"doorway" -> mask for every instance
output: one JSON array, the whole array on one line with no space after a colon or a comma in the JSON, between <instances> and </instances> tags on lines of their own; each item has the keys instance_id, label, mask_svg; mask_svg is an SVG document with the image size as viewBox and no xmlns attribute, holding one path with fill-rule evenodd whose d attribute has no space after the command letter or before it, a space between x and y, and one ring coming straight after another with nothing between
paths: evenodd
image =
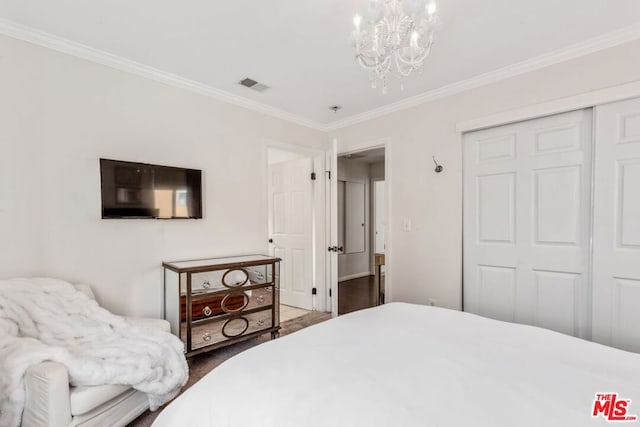
<instances>
[{"instance_id":1,"label":"doorway","mask_svg":"<svg viewBox=\"0 0 640 427\"><path fill-rule=\"evenodd\" d=\"M383 147L338 156L337 173L338 199L337 203L338 215L338 315L378 305L384 301L384 269L386 225L385 216L386 207L385 192L386 187L385 174L385 148Z\"/></svg>"},{"instance_id":2,"label":"doorway","mask_svg":"<svg viewBox=\"0 0 640 427\"><path fill-rule=\"evenodd\" d=\"M316 179L317 171L324 171L324 153L300 147L283 145L268 146L267 154L268 164L267 170L268 214L268 246L269 254L282 259L280 267L280 320L283 322L306 314L313 310L326 311L327 304L325 300L316 298L318 288L324 288L324 269L316 267L324 264L324 252L318 250L320 245L324 245L324 240L319 241L318 237L324 226L324 197L324 182Z\"/></svg>"}]
</instances>

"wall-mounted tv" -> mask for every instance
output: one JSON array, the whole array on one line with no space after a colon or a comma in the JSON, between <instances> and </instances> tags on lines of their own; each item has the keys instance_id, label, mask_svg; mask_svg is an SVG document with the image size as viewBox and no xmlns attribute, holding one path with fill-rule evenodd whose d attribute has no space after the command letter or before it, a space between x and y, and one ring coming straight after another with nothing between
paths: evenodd
<instances>
[{"instance_id":1,"label":"wall-mounted tv","mask_svg":"<svg viewBox=\"0 0 640 427\"><path fill-rule=\"evenodd\" d=\"M146 218L163 219L202 218L202 172L199 170L104 159L100 160L102 207L102 219L123 218Z\"/></svg>"}]
</instances>

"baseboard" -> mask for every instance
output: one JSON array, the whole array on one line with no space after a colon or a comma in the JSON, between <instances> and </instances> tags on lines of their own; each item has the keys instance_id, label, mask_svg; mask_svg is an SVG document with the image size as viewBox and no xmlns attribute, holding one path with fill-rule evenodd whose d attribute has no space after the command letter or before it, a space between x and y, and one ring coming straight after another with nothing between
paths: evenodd
<instances>
[{"instance_id":1,"label":"baseboard","mask_svg":"<svg viewBox=\"0 0 640 427\"><path fill-rule=\"evenodd\" d=\"M363 277L367 277L371 275L371 273L369 272L361 272L363 273L359 273L343 276L339 277L338 280L340 282L344 281L351 280Z\"/></svg>"}]
</instances>

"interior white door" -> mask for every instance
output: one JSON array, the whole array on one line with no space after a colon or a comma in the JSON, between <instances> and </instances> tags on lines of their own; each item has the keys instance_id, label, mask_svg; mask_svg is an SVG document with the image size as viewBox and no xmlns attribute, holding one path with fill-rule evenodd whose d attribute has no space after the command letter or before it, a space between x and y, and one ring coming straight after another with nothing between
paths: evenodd
<instances>
[{"instance_id":1,"label":"interior white door","mask_svg":"<svg viewBox=\"0 0 640 427\"><path fill-rule=\"evenodd\" d=\"M270 220L269 225L269 230L271 242L270 247L271 254L282 259L280 267L280 303L311 310L312 306L313 271L312 266L313 260L312 184L311 176L312 168L312 159L307 157L269 165L269 183L268 187Z\"/></svg>"},{"instance_id":2,"label":"interior white door","mask_svg":"<svg viewBox=\"0 0 640 427\"><path fill-rule=\"evenodd\" d=\"M385 231L386 227L385 208L385 180L376 180L374 183L374 218L375 224L374 235L374 253L385 253Z\"/></svg>"},{"instance_id":3,"label":"interior white door","mask_svg":"<svg viewBox=\"0 0 640 427\"><path fill-rule=\"evenodd\" d=\"M349 181L345 181L344 194L344 253L360 253L365 251L365 235L366 231L365 226L365 199L365 185L363 182Z\"/></svg>"},{"instance_id":4,"label":"interior white door","mask_svg":"<svg viewBox=\"0 0 640 427\"><path fill-rule=\"evenodd\" d=\"M593 258L593 340L608 345L640 353L640 98L596 107L596 146L594 208Z\"/></svg>"},{"instance_id":5,"label":"interior white door","mask_svg":"<svg viewBox=\"0 0 640 427\"><path fill-rule=\"evenodd\" d=\"M590 337L589 271L592 127L591 110L582 110L465 134L464 142L464 240L463 296L465 310L496 319L540 326L568 334L586 338Z\"/></svg>"}]
</instances>

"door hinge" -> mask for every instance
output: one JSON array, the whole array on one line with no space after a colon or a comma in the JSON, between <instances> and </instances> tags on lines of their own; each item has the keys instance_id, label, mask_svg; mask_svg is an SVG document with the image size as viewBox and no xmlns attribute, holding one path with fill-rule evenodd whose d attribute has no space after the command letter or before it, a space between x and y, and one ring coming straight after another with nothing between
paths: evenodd
<instances>
[{"instance_id":1,"label":"door hinge","mask_svg":"<svg viewBox=\"0 0 640 427\"><path fill-rule=\"evenodd\" d=\"M331 171L329 170L330 171L325 171L328 175L328 179L331 179Z\"/></svg>"},{"instance_id":2,"label":"door hinge","mask_svg":"<svg viewBox=\"0 0 640 427\"><path fill-rule=\"evenodd\" d=\"M311 174L311 180L316 180L316 174L317 173L313 172Z\"/></svg>"},{"instance_id":3,"label":"door hinge","mask_svg":"<svg viewBox=\"0 0 640 427\"><path fill-rule=\"evenodd\" d=\"M332 297L332 290L330 287L329 292L329 297Z\"/></svg>"},{"instance_id":4,"label":"door hinge","mask_svg":"<svg viewBox=\"0 0 640 427\"><path fill-rule=\"evenodd\" d=\"M315 288L312 288L312 295L316 295L317 293L317 288L313 287Z\"/></svg>"}]
</instances>

